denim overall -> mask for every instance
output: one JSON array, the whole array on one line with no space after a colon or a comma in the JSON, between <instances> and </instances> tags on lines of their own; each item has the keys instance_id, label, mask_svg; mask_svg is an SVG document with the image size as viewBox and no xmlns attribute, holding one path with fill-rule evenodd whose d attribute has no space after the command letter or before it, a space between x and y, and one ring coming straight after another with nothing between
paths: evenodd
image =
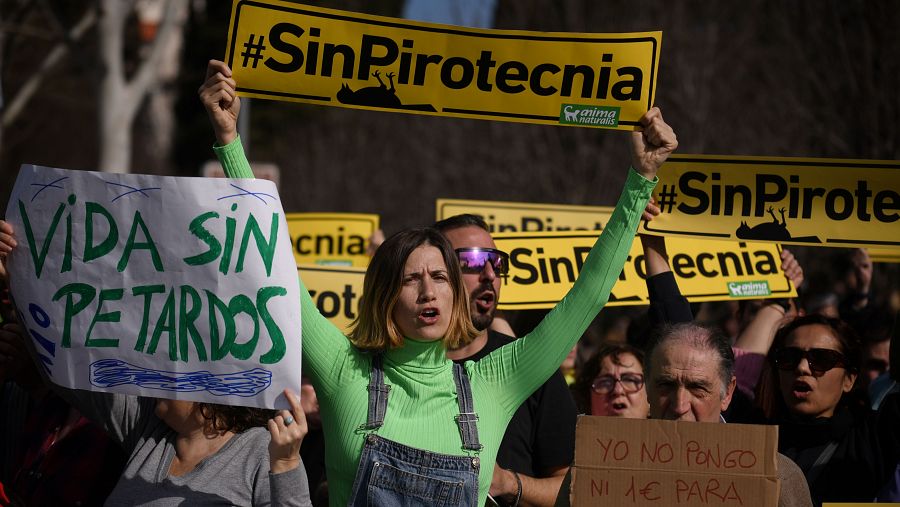
<instances>
[{"instance_id":1,"label":"denim overall","mask_svg":"<svg viewBox=\"0 0 900 507\"><path fill-rule=\"evenodd\" d=\"M478 497L479 452L483 446L479 443L473 399L468 378L463 367L454 363L453 370L460 413L456 418L464 450L473 456L455 456L431 452L407 446L378 436L376 432L383 425L390 386L385 384L381 354L373 357L370 379L367 422L359 428L369 431L366 435L348 506L374 506L476 506Z\"/></svg>"}]
</instances>

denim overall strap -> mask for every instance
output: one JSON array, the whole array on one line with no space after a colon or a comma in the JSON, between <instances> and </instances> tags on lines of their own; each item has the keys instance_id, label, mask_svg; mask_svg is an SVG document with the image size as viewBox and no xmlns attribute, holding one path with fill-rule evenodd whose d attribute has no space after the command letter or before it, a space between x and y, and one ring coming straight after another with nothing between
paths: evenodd
<instances>
[{"instance_id":1,"label":"denim overall strap","mask_svg":"<svg viewBox=\"0 0 900 507\"><path fill-rule=\"evenodd\" d=\"M464 449L475 452L476 456L458 456L441 454L408 446L377 435L376 430L382 426L386 414L389 385L384 384L383 358L380 354L373 356L369 387L368 421L359 428L369 430L363 441L363 446L348 505L352 507L393 506L401 505L413 507L473 507L477 506L480 459L477 454L482 447L478 441L475 413L471 390L465 370L455 365L453 370L460 413L457 417Z\"/></svg>"},{"instance_id":2,"label":"denim overall strap","mask_svg":"<svg viewBox=\"0 0 900 507\"><path fill-rule=\"evenodd\" d=\"M372 430L376 430L383 425L387 408L387 399L391 386L385 384L384 380L383 361L383 355L379 353L372 357L372 370L370 376L370 382L367 388L369 392L367 421L360 429Z\"/></svg>"},{"instance_id":3,"label":"denim overall strap","mask_svg":"<svg viewBox=\"0 0 900 507\"><path fill-rule=\"evenodd\" d=\"M462 441L462 448L471 451L479 451L484 447L479 442L477 425L478 417L475 411L471 388L467 374L463 366L457 363L453 363L453 374L457 392L457 399L460 413L456 418Z\"/></svg>"}]
</instances>

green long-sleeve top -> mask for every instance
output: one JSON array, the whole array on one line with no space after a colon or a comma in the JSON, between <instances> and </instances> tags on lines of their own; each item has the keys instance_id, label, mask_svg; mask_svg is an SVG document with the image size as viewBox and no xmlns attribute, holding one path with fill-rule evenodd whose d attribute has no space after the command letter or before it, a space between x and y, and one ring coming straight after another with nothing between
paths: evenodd
<instances>
[{"instance_id":1,"label":"green long-sleeve top","mask_svg":"<svg viewBox=\"0 0 900 507\"><path fill-rule=\"evenodd\" d=\"M589 255L573 288L530 334L496 350L478 362L465 362L479 419L477 424L480 440L483 445L479 475L479 505L483 505L490 487L496 455L507 425L519 405L554 372L607 300L628 255L638 222L655 184L631 170L615 210ZM301 281L301 305L303 369L316 389L324 431L330 505L347 505L363 445L363 433L357 428L366 421L368 399L367 386L371 369L371 356L356 349L337 327L320 314ZM406 338L402 347L387 351L384 361L385 383L392 385L384 424L377 432L380 436L414 447L451 455L465 455L455 417L458 411L451 361L447 359L442 342L423 342ZM227 175L234 178L253 178L239 139L215 150Z\"/></svg>"}]
</instances>

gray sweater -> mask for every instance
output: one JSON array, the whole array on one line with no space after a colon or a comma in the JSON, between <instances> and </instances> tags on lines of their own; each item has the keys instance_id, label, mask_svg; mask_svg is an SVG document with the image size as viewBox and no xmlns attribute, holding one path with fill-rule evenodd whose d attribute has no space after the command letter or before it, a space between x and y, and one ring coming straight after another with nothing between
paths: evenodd
<instances>
[{"instance_id":1,"label":"gray sweater","mask_svg":"<svg viewBox=\"0 0 900 507\"><path fill-rule=\"evenodd\" d=\"M306 473L303 465L291 471L274 475L269 473L268 443L270 438L267 429L258 427L237 434L215 453L203 460L190 472L182 476L169 476L168 471L175 454L174 444L176 433L155 415L156 399L76 390L66 390L61 393L85 416L103 426L112 439L120 443L129 457L121 478L105 504L111 506L211 506L215 505L264 506L311 506Z\"/></svg>"}]
</instances>

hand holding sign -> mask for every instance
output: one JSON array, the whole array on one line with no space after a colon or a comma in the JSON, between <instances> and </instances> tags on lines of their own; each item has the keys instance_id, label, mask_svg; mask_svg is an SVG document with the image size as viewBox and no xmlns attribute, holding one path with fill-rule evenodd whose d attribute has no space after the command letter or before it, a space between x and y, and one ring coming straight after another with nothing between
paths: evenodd
<instances>
[{"instance_id":1,"label":"hand holding sign","mask_svg":"<svg viewBox=\"0 0 900 507\"><path fill-rule=\"evenodd\" d=\"M650 221L652 220L661 213L661 208L657 204L655 198L651 197L642 215L642 220L646 221Z\"/></svg>"},{"instance_id":2,"label":"hand holding sign","mask_svg":"<svg viewBox=\"0 0 900 507\"><path fill-rule=\"evenodd\" d=\"M284 394L291 407L290 411L282 410L272 419L268 420L268 428L271 435L271 440L269 444L270 466L271 473L276 474L292 470L300 465L300 447L308 429L305 413L296 397L290 389L285 389Z\"/></svg>"},{"instance_id":3,"label":"hand holding sign","mask_svg":"<svg viewBox=\"0 0 900 507\"><path fill-rule=\"evenodd\" d=\"M799 288L803 284L804 278L803 269L792 254L787 248L781 251L782 269L786 277L794 284L795 288Z\"/></svg>"},{"instance_id":4,"label":"hand holding sign","mask_svg":"<svg viewBox=\"0 0 900 507\"><path fill-rule=\"evenodd\" d=\"M505 500L507 504L511 504L515 505L521 497L521 492L520 479L517 479L515 474L510 470L504 469L495 463L493 476L489 492L492 498Z\"/></svg>"},{"instance_id":5,"label":"hand holding sign","mask_svg":"<svg viewBox=\"0 0 900 507\"><path fill-rule=\"evenodd\" d=\"M9 223L3 220L0 220L0 280L7 281L6 261L8 255L16 245L16 241L13 236L13 228Z\"/></svg>"},{"instance_id":6,"label":"hand holding sign","mask_svg":"<svg viewBox=\"0 0 900 507\"><path fill-rule=\"evenodd\" d=\"M640 122L643 127L643 132L632 132L632 164L634 169L642 175L650 180L654 179L658 170L668 157L678 146L677 138L672 128L663 119L661 112L658 107L653 107L641 117Z\"/></svg>"},{"instance_id":7,"label":"hand holding sign","mask_svg":"<svg viewBox=\"0 0 900 507\"><path fill-rule=\"evenodd\" d=\"M218 144L223 146L232 142L237 136L237 120L240 109L240 100L235 91L236 83L232 76L232 70L224 63L217 60L210 60L207 69L206 80L198 91L202 102L206 109L215 132Z\"/></svg>"}]
</instances>

